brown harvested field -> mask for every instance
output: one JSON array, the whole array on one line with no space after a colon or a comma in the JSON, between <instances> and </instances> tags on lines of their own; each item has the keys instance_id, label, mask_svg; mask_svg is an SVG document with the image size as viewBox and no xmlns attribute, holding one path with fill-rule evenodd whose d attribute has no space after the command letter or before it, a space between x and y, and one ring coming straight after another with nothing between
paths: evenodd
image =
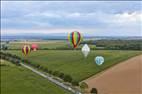
<instances>
[{"instance_id":1,"label":"brown harvested field","mask_svg":"<svg viewBox=\"0 0 142 94\"><path fill-rule=\"evenodd\" d=\"M126 61L122 62L111 68L95 76L89 78L84 81L85 82L88 84L89 88L89 90L94 87L96 87L98 90L98 94L142 94L142 55L141 55L134 57Z\"/></svg>"}]
</instances>

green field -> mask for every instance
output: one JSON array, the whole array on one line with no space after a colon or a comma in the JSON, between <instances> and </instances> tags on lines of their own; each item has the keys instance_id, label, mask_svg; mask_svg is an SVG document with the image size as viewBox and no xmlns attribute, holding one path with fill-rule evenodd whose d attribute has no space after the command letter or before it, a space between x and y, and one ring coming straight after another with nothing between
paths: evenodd
<instances>
[{"instance_id":1,"label":"green field","mask_svg":"<svg viewBox=\"0 0 142 94\"><path fill-rule=\"evenodd\" d=\"M126 60L131 57L135 56L142 53L141 51L128 51L110 50L93 50L86 59L83 56L81 51L77 50L39 50L35 52L31 52L28 56L25 57L22 53L21 50L18 51L14 50L10 50L12 51L7 51L13 54L15 54L21 57L29 60L33 63L42 65L42 66L46 67L50 70L63 72L63 73L71 75L73 79L77 81L81 81L107 68L124 60ZM105 59L105 63L101 66L97 66L94 61L94 58L97 56L103 56Z\"/></svg>"},{"instance_id":2,"label":"green field","mask_svg":"<svg viewBox=\"0 0 142 94\"><path fill-rule=\"evenodd\" d=\"M9 50L10 49L20 49L24 46L22 45L29 44L30 45L34 43L38 44L39 48L42 49L46 49L44 48L49 49L53 48L52 49L63 47L67 47L66 48L68 47L67 41L63 40L65 41L61 40L62 41L55 40L51 40L53 41L45 41L31 42L26 42L20 41L22 42L18 41L20 42L11 42L7 44ZM2 44L4 44L3 42Z\"/></svg>"},{"instance_id":3,"label":"green field","mask_svg":"<svg viewBox=\"0 0 142 94\"><path fill-rule=\"evenodd\" d=\"M26 44L30 45L34 43L38 44L39 47L37 48L42 49L58 49L63 48L61 49L66 48L67 49L68 48L72 48L71 45L66 41L68 40L50 40L48 41L40 41L36 42L38 41L34 42L33 41L25 42L21 41L15 42L11 42L5 45L9 46L8 47L8 49L22 49L22 47ZM90 48L94 48L97 46L93 45L89 45ZM80 48L83 46L83 45L82 44L77 47ZM1 44L5 44L3 41Z\"/></svg>"},{"instance_id":4,"label":"green field","mask_svg":"<svg viewBox=\"0 0 142 94\"><path fill-rule=\"evenodd\" d=\"M43 78L32 72L22 67L16 66L9 62L3 61L2 60L0 68L1 70L1 94L71 94L65 91L61 88L48 81L48 80Z\"/></svg>"}]
</instances>

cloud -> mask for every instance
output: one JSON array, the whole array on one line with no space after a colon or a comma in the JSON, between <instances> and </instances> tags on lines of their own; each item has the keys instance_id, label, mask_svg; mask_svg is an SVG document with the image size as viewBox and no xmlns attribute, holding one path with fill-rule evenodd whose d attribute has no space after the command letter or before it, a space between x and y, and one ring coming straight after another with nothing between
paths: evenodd
<instances>
[{"instance_id":1,"label":"cloud","mask_svg":"<svg viewBox=\"0 0 142 94\"><path fill-rule=\"evenodd\" d=\"M53 32L59 30L58 32L69 30L76 29L83 31L85 33L86 31L90 33L92 35L93 31L97 34L101 35L100 34L104 35L109 33L108 32L113 35L118 34L122 34L122 32L126 35L133 34L140 35L141 28L141 24L142 20L141 19L142 15L141 8L141 2L139 1L132 1L134 2L128 1L124 2L118 1L113 2L113 1L104 2L104 1L98 2L100 1L53 1L55 2L49 1L40 1L34 2L30 1L26 2L26 1L21 2L11 1L13 2L7 1L2 1L2 14L1 19L2 23L1 23L3 31L4 31L4 29L8 30L8 32L27 32L23 30L27 30L30 32L37 32L34 30L44 30L48 33ZM49 29L53 29L50 32ZM100 32L98 33L95 32ZM136 32L134 33L131 32Z\"/></svg>"},{"instance_id":2,"label":"cloud","mask_svg":"<svg viewBox=\"0 0 142 94\"><path fill-rule=\"evenodd\" d=\"M120 14L115 14L111 19L111 21L115 23L126 24L131 24L136 23L142 21L141 19L142 15L142 13L138 12L134 12L130 13L127 12Z\"/></svg>"}]
</instances>

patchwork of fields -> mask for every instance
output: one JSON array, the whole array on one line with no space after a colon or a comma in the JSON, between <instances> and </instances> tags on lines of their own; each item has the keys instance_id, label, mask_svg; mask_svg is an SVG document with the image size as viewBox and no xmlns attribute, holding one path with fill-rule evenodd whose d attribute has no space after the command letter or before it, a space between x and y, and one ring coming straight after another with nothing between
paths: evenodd
<instances>
[{"instance_id":1,"label":"patchwork of fields","mask_svg":"<svg viewBox=\"0 0 142 94\"><path fill-rule=\"evenodd\" d=\"M23 41L15 42L11 42L8 44L7 44L9 49L20 49L24 46L22 45L29 44L30 45L34 43L38 44L39 48L42 49L46 48L47 49L52 49L50 48L54 49L60 47L68 47L68 44L66 42L68 41L60 41L57 40L53 41L42 41L36 42L38 41L34 42L27 42L29 41L25 42Z\"/></svg>"},{"instance_id":2,"label":"patchwork of fields","mask_svg":"<svg viewBox=\"0 0 142 94\"><path fill-rule=\"evenodd\" d=\"M142 51L138 51L122 50L93 50L95 47L95 45L89 45L90 48L93 48L89 54L87 58L85 58L80 49L83 45L84 44L79 45L78 50L63 50L65 49L60 50L60 48L69 48L69 46L66 41L45 41L41 42L28 42L25 44L29 44L35 43L39 45L40 50L30 52L26 57L23 53L21 49L22 47L25 43L23 42L10 42L8 45L8 50L3 51L9 53L14 54L24 59L30 60L29 61L33 64L37 64L55 72L56 71L63 73L72 77L73 81L81 82L95 75L100 72L104 71L106 69L115 65L132 57L142 54ZM22 67L19 67L7 62L3 62L9 65L7 66L1 66L1 70L2 76L1 75L2 89L2 94L19 94L26 94L24 93L32 94L35 90L34 94L71 94L68 92L63 90L59 87L50 82L46 79L42 78L26 69ZM96 65L96 64L94 60L96 56L103 56L105 60L104 64L100 66ZM16 50L13 49L18 49ZM49 50L46 49L51 49Z\"/></svg>"},{"instance_id":3,"label":"patchwork of fields","mask_svg":"<svg viewBox=\"0 0 142 94\"><path fill-rule=\"evenodd\" d=\"M56 71L63 72L63 73L71 75L73 79L77 81L81 81L107 68L120 62L121 61L126 60L131 57L134 56L138 55L142 53L141 51L128 51L110 50L97 50L91 51L91 52L87 58L85 59L81 51L77 50L40 50L33 52L31 52L28 56L24 56L21 51L22 50L12 50L10 51L6 51L14 54L15 54L21 57L29 60L33 63L42 65L42 66L46 67L51 70ZM105 59L105 63L101 66L97 66L95 63L94 58L97 56L103 56Z\"/></svg>"},{"instance_id":4,"label":"patchwork of fields","mask_svg":"<svg viewBox=\"0 0 142 94\"><path fill-rule=\"evenodd\" d=\"M89 78L84 81L85 82L87 83L89 88L87 89L90 89L94 87L96 87L98 91L98 94L142 94L142 83L141 85L142 79L141 80L142 75L142 71L141 73L142 65L142 55L140 55L129 59L125 61L123 61L115 66L110 68L105 71L100 73L97 75L93 76Z\"/></svg>"},{"instance_id":5,"label":"patchwork of fields","mask_svg":"<svg viewBox=\"0 0 142 94\"><path fill-rule=\"evenodd\" d=\"M38 44L40 50L41 49L62 49L60 48L64 49L63 48L67 49L72 48L68 41L66 40L52 40L48 41L35 41L37 42L33 41L29 41L25 42L23 41L15 42L11 42L5 45L9 46L8 47L8 49L13 49L11 50L16 49L20 49L26 44L30 45L34 43L37 44ZM90 48L94 48L97 46L93 45L89 45ZM82 44L81 44L77 47L80 48L84 45ZM5 44L3 41L1 44Z\"/></svg>"}]
</instances>

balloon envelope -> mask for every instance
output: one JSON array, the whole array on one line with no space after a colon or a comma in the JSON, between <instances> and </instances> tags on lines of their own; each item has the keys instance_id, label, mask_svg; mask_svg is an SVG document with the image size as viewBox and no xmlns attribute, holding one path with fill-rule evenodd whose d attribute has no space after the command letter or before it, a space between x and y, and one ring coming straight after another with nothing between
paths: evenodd
<instances>
[{"instance_id":1,"label":"balloon envelope","mask_svg":"<svg viewBox=\"0 0 142 94\"><path fill-rule=\"evenodd\" d=\"M22 49L23 54L26 55L30 53L31 49L32 48L28 45L24 45Z\"/></svg>"},{"instance_id":2,"label":"balloon envelope","mask_svg":"<svg viewBox=\"0 0 142 94\"><path fill-rule=\"evenodd\" d=\"M36 44L32 44L31 47L32 50L35 51L38 49L38 45Z\"/></svg>"},{"instance_id":3,"label":"balloon envelope","mask_svg":"<svg viewBox=\"0 0 142 94\"><path fill-rule=\"evenodd\" d=\"M83 55L84 53L84 57L87 57L90 51L90 49L88 45L86 43L82 48L82 50L81 48Z\"/></svg>"},{"instance_id":4,"label":"balloon envelope","mask_svg":"<svg viewBox=\"0 0 142 94\"><path fill-rule=\"evenodd\" d=\"M101 65L104 63L104 57L100 56L97 56L95 59L96 64L100 66Z\"/></svg>"},{"instance_id":5,"label":"balloon envelope","mask_svg":"<svg viewBox=\"0 0 142 94\"><path fill-rule=\"evenodd\" d=\"M68 41L69 41L71 45L73 45L74 48L76 48L79 44L82 38L81 34L79 32L75 31L68 34Z\"/></svg>"}]
</instances>

